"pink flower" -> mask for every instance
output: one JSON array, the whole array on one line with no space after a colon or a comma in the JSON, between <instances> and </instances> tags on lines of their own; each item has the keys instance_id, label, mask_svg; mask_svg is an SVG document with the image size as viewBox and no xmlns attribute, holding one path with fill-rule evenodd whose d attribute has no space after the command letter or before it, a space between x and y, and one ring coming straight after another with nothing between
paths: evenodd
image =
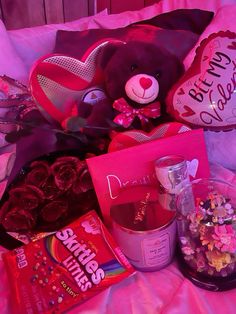
<instances>
[{"instance_id":1,"label":"pink flower","mask_svg":"<svg viewBox=\"0 0 236 314\"><path fill-rule=\"evenodd\" d=\"M186 246L181 248L182 252L186 255L190 255L194 254L194 250L190 247Z\"/></svg>"},{"instance_id":2,"label":"pink flower","mask_svg":"<svg viewBox=\"0 0 236 314\"><path fill-rule=\"evenodd\" d=\"M185 237L180 237L180 240L183 245L187 244L188 242L187 238Z\"/></svg>"},{"instance_id":3,"label":"pink flower","mask_svg":"<svg viewBox=\"0 0 236 314\"><path fill-rule=\"evenodd\" d=\"M214 228L214 232L216 233L212 235L214 242L215 247L219 249L220 251L225 252L235 253L236 251L236 235L235 231L232 227L232 225L217 225Z\"/></svg>"},{"instance_id":4,"label":"pink flower","mask_svg":"<svg viewBox=\"0 0 236 314\"><path fill-rule=\"evenodd\" d=\"M196 257L196 260L197 270L201 272L202 271L205 269L206 263L204 256L202 254L198 254Z\"/></svg>"}]
</instances>

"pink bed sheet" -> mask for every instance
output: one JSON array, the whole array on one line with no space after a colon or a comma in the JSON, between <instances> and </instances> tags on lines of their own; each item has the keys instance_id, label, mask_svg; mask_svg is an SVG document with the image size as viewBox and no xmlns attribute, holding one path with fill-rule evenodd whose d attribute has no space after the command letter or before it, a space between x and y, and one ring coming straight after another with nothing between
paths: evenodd
<instances>
[{"instance_id":1,"label":"pink bed sheet","mask_svg":"<svg viewBox=\"0 0 236 314\"><path fill-rule=\"evenodd\" d=\"M201 289L192 284L189 280L185 278L178 269L176 261L175 261L164 269L154 272L138 272L132 276L113 286L89 300L67 312L69 314L90 314L94 313L105 314L118 314L122 313L143 314L188 314L192 313L197 314L235 314L236 289L224 292L213 292ZM0 304L1 314L10 314L10 298L11 294L4 266L2 261L0 261L0 276L1 280L0 289Z\"/></svg>"}]
</instances>

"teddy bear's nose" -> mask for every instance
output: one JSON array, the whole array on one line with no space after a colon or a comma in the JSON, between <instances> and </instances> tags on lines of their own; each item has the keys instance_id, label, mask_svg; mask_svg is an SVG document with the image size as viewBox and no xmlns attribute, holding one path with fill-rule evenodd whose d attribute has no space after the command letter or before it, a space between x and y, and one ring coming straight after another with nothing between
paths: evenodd
<instances>
[{"instance_id":1,"label":"teddy bear's nose","mask_svg":"<svg viewBox=\"0 0 236 314\"><path fill-rule=\"evenodd\" d=\"M140 86L144 89L147 89L151 87L152 85L152 80L150 78L142 77L141 77L139 81L140 82Z\"/></svg>"}]
</instances>

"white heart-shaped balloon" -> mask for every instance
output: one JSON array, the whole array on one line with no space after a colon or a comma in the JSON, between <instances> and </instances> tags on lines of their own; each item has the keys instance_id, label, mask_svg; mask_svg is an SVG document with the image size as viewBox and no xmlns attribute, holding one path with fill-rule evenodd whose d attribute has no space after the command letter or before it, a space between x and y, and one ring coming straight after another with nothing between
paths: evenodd
<instances>
[{"instance_id":1,"label":"white heart-shaped balloon","mask_svg":"<svg viewBox=\"0 0 236 314\"><path fill-rule=\"evenodd\" d=\"M236 127L236 33L228 31L221 31L211 35L202 41L196 52L196 56L193 63L183 76L171 90L167 98L168 112L172 115L179 121L194 126L203 127L212 130L228 130Z\"/></svg>"}]
</instances>

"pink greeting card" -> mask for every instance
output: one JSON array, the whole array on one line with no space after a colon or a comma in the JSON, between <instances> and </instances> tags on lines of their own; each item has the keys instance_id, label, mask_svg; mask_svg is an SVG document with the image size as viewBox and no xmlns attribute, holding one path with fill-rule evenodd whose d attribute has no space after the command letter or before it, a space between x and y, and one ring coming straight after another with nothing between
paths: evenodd
<instances>
[{"instance_id":1,"label":"pink greeting card","mask_svg":"<svg viewBox=\"0 0 236 314\"><path fill-rule=\"evenodd\" d=\"M174 154L183 156L187 160L190 180L202 177L209 177L209 164L204 139L203 129L199 129L186 132L166 138L154 140L150 142L118 151L87 159L87 163L91 174L94 186L105 222L109 223L109 217L110 207L112 203L118 196L120 189L133 185L140 185L145 184L150 185L157 184L154 164L155 160L165 156Z\"/></svg>"}]
</instances>

